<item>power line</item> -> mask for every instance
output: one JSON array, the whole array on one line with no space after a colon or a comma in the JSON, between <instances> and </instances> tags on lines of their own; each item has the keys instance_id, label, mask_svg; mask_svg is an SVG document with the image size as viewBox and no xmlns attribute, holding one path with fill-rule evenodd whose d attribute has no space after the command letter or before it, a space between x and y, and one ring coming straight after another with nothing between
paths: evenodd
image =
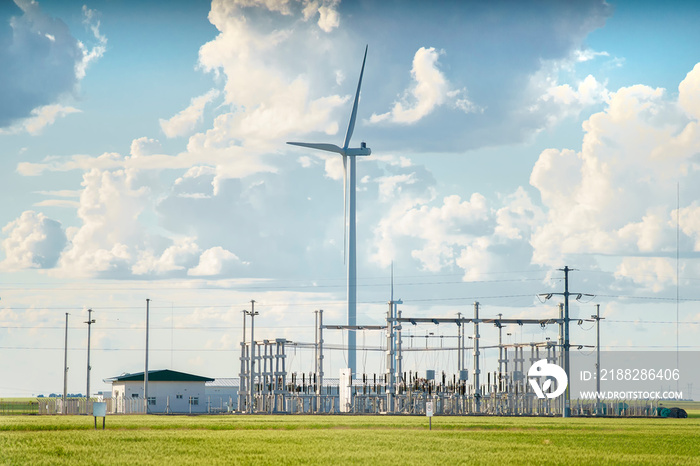
<instances>
[{"instance_id":1,"label":"power line","mask_svg":"<svg viewBox=\"0 0 700 466\"><path fill-rule=\"evenodd\" d=\"M269 283L250 285L220 286L197 286L189 289L190 291L205 290L236 291L243 291L263 289L268 290L303 289L334 288L345 288L346 284L339 284L325 285L313 283L317 280L302 280L306 282L311 281L312 283L306 284L282 286ZM123 287L102 287L92 285L84 287L62 287L58 288L36 287L37 286L19 288L0 286L0 291L145 291L155 291L153 286ZM396 282L396 286L416 286L460 284L464 285L475 284L532 281L543 281L546 277L541 278L522 278L487 280L453 281L440 281ZM357 288L374 287L388 287L388 282L381 283L358 283ZM169 286L158 285L155 290L182 290L182 286L175 285ZM15 283L12 285L21 285L21 283ZM413 276L409 278L415 278L420 276Z\"/></svg>"}]
</instances>

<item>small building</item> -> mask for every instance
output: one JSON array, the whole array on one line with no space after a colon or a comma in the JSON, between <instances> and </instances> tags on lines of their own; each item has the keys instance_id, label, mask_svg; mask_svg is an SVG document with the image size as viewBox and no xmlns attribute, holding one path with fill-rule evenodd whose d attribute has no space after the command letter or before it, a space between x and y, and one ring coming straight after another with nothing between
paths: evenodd
<instances>
[{"instance_id":1,"label":"small building","mask_svg":"<svg viewBox=\"0 0 700 466\"><path fill-rule=\"evenodd\" d=\"M210 413L229 412L237 410L238 402L238 394L240 382L240 378L217 378L210 382L206 382L205 387L206 399Z\"/></svg>"},{"instance_id":2,"label":"small building","mask_svg":"<svg viewBox=\"0 0 700 466\"><path fill-rule=\"evenodd\" d=\"M205 384L215 380L211 378L165 369L167 370L156 370L148 372L148 413L204 413L208 412ZM112 385L112 402L109 412L113 413L132 414L144 412L144 372L126 374L104 380Z\"/></svg>"}]
</instances>

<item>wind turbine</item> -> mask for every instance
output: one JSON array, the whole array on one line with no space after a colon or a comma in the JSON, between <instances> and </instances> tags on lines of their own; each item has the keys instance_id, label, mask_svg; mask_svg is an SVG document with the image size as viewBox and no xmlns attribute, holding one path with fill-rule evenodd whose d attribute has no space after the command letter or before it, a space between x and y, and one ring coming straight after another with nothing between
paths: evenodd
<instances>
[{"instance_id":1,"label":"wind turbine","mask_svg":"<svg viewBox=\"0 0 700 466\"><path fill-rule=\"evenodd\" d=\"M368 48L366 45L364 57L345 140L342 148L334 144L320 143L287 142L288 144L337 153L342 156L344 171L344 239L344 252L347 251L347 324L350 328L348 330L348 365L354 378L356 374L356 333L353 327L357 326L356 311L356 298L357 294L356 277L356 156L367 156L371 155L371 149L367 147L365 142L361 143L359 148L350 148L349 146L356 120L359 97Z\"/></svg>"}]
</instances>

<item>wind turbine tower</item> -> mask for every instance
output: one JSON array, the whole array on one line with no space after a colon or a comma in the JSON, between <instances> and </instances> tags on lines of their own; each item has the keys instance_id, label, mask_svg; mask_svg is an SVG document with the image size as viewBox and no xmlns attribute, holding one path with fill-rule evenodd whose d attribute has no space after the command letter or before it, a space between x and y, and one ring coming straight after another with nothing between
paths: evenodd
<instances>
[{"instance_id":1,"label":"wind turbine tower","mask_svg":"<svg viewBox=\"0 0 700 466\"><path fill-rule=\"evenodd\" d=\"M348 336L348 366L351 370L354 378L356 374L356 336L355 327L357 326L356 309L357 288L356 283L356 156L367 156L371 155L371 149L366 146L365 142L361 143L359 148L350 148L349 146L356 120L360 92L368 47L366 46L364 57L345 140L342 148L334 144L320 143L287 142L289 144L337 153L342 156L344 171L344 250L346 254L347 274L347 316Z\"/></svg>"}]
</instances>

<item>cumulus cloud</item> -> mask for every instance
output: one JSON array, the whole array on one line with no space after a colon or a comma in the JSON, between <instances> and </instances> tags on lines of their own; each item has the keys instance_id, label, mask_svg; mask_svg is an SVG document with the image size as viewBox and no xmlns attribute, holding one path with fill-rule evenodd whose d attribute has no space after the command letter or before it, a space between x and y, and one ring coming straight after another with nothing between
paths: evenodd
<instances>
[{"instance_id":1,"label":"cumulus cloud","mask_svg":"<svg viewBox=\"0 0 700 466\"><path fill-rule=\"evenodd\" d=\"M162 147L159 141L155 139L144 137L133 139L130 147L130 153L132 158L148 157L162 152Z\"/></svg>"},{"instance_id":2,"label":"cumulus cloud","mask_svg":"<svg viewBox=\"0 0 700 466\"><path fill-rule=\"evenodd\" d=\"M610 94L603 111L594 114L582 125L585 133L580 151L548 149L542 152L532 171L530 183L538 189L547 212L547 219L533 233L531 242L534 248L533 261L540 264L555 265L563 263L564 258L571 254L599 254L625 256L650 255L657 257L643 260L626 259L617 271L619 276L630 275L626 271L637 269L663 271L669 267L663 256L675 251L676 185L678 181L692 199L696 197L700 180L696 159L700 142L692 95L700 75L700 67L696 66L680 84L677 102L662 89L639 85L624 87ZM681 207L681 222L684 235L697 243L698 235L695 225L695 206L691 203ZM670 280L660 280L658 273L659 284L670 284Z\"/></svg>"},{"instance_id":3,"label":"cumulus cloud","mask_svg":"<svg viewBox=\"0 0 700 466\"><path fill-rule=\"evenodd\" d=\"M577 63L588 61L596 58L609 56L608 52L596 52L589 49L582 50L578 49L565 58L553 60L544 60L540 69L529 77L526 89L537 99L527 109L526 114L541 121L541 126L538 130L553 126L563 119L572 116L577 116L585 109L607 102L611 95L606 83L598 81L591 73L582 79L577 79L575 71ZM567 80L573 83L561 82Z\"/></svg>"},{"instance_id":4,"label":"cumulus cloud","mask_svg":"<svg viewBox=\"0 0 700 466\"><path fill-rule=\"evenodd\" d=\"M687 113L687 115L697 121L700 120L700 62L694 66L694 67L686 76L679 86L679 104L683 110Z\"/></svg>"},{"instance_id":5,"label":"cumulus cloud","mask_svg":"<svg viewBox=\"0 0 700 466\"><path fill-rule=\"evenodd\" d=\"M410 257L418 263L423 270L434 272L458 268L463 270L465 282L482 279L484 274L510 269L516 264L527 269L530 264L531 249L529 240L535 224L544 219L544 214L522 187L502 199L498 208L479 193L473 193L467 201L456 195L447 196L437 203L431 189L425 190L425 180L421 180L414 172L407 176L380 177L375 180L379 185L380 199L391 205L388 215L384 215L374 230L374 253L371 260L382 266L386 266L398 257L403 249L410 251ZM423 195L416 195L415 184L423 185Z\"/></svg>"},{"instance_id":6,"label":"cumulus cloud","mask_svg":"<svg viewBox=\"0 0 700 466\"><path fill-rule=\"evenodd\" d=\"M175 240L173 245L167 248L160 256L156 256L153 251L149 250L144 251L140 254L137 262L132 266L131 270L134 275L138 275L153 274L158 275L179 270L183 270L195 260L200 250L199 246L195 243L195 238L188 237Z\"/></svg>"},{"instance_id":7,"label":"cumulus cloud","mask_svg":"<svg viewBox=\"0 0 700 466\"><path fill-rule=\"evenodd\" d=\"M161 128L168 138L171 138L185 135L193 131L197 123L201 121L205 106L216 98L219 94L218 89L212 89L203 95L192 98L189 106L172 117L167 120L161 119L159 120Z\"/></svg>"},{"instance_id":8,"label":"cumulus cloud","mask_svg":"<svg viewBox=\"0 0 700 466\"><path fill-rule=\"evenodd\" d=\"M419 246L411 250L411 256L419 262L424 269L435 272L453 264L461 248L465 247L475 236L485 233L490 211L486 199L476 192L469 200L462 200L457 194L445 197L441 205L430 206L432 199L424 198L406 197L404 202L399 202L379 224L375 230L375 241L378 248L372 258L384 267L394 259L394 244L397 238L408 237L420 239ZM410 182L411 176L404 179L394 179L391 184L396 191L403 184ZM383 185L383 198L387 196L386 180L379 180Z\"/></svg>"},{"instance_id":9,"label":"cumulus cloud","mask_svg":"<svg viewBox=\"0 0 700 466\"><path fill-rule=\"evenodd\" d=\"M137 220L146 206L148 190L144 188L134 188L133 179L124 169L114 171L93 169L83 175L83 190L80 197L80 206L77 213L82 226L67 229L69 244L61 256L56 273L71 276L88 276L127 273L131 263L135 261L139 250L145 247L145 237L144 226Z\"/></svg>"},{"instance_id":10,"label":"cumulus cloud","mask_svg":"<svg viewBox=\"0 0 700 466\"><path fill-rule=\"evenodd\" d=\"M232 266L246 264L230 251L219 246L211 247L202 252L196 236L177 235L172 239L150 232L147 224L160 194L145 186L150 185L147 174L133 169L92 169L83 175L82 191L62 190L37 192L54 198L41 201L36 205L76 208L79 225L64 230L61 224L39 213L28 211L2 229L5 238L2 244L6 256L0 267L6 270L33 268L51 269L50 273L57 277L86 278L163 276L167 277L223 275L233 271ZM175 181L174 188L181 187L189 182L213 176L213 169L202 166L192 168ZM145 139L136 142L131 151L140 152L157 147L157 141ZM179 224L186 224L190 219L179 218ZM78 196L78 201L66 199ZM189 193L193 199L196 193Z\"/></svg>"},{"instance_id":11,"label":"cumulus cloud","mask_svg":"<svg viewBox=\"0 0 700 466\"><path fill-rule=\"evenodd\" d=\"M216 167L217 173L214 181L215 191L219 190L222 180L275 170L264 159L264 154L274 150L290 135L301 136L310 132L323 132L330 135L336 134L339 127L333 112L349 100L349 96L331 95L316 95L307 75L290 73L282 65L284 58L281 51L299 28L294 16L300 14L287 2L263 2L255 1L235 3L213 0L209 19L219 32L218 37L200 47L198 65L204 71L226 76L223 91L224 103L233 110L220 114L215 118L211 128L189 138L187 153L201 161L207 161ZM269 30L248 20L242 7L263 7L289 16L288 25ZM309 11L333 7L333 2L306 3L303 14L308 19ZM328 14L323 13L324 25L330 21ZM270 58L279 55L275 60Z\"/></svg>"},{"instance_id":12,"label":"cumulus cloud","mask_svg":"<svg viewBox=\"0 0 700 466\"><path fill-rule=\"evenodd\" d=\"M0 60L4 70L0 78L0 101L4 102L0 109L0 127L13 127L13 131L19 129L26 129L31 132L38 132L44 125L53 123L56 118L76 111L70 107L56 105L60 97L74 92L79 81L84 77L86 67L105 53L106 38L100 34L95 11L83 8L86 24L92 31L96 44L91 49L74 37L65 23L44 13L37 2L32 0L16 0L17 8L0 8ZM19 121L25 118L31 118L25 125Z\"/></svg>"},{"instance_id":13,"label":"cumulus cloud","mask_svg":"<svg viewBox=\"0 0 700 466\"><path fill-rule=\"evenodd\" d=\"M615 278L620 279L630 279L636 284L653 292L660 292L667 286L676 284L676 268L671 259L658 257L654 258L626 257L622 259L615 272Z\"/></svg>"},{"instance_id":14,"label":"cumulus cloud","mask_svg":"<svg viewBox=\"0 0 700 466\"><path fill-rule=\"evenodd\" d=\"M338 0L324 0L320 2L316 1L311 1L305 0L306 5L304 9L304 16L306 20L313 16L315 11L318 12L319 16L317 23L320 29L327 33L338 27L340 23L340 17L336 6L341 2Z\"/></svg>"},{"instance_id":15,"label":"cumulus cloud","mask_svg":"<svg viewBox=\"0 0 700 466\"><path fill-rule=\"evenodd\" d=\"M7 270L13 270L31 268L50 268L55 265L61 252L66 244L66 235L60 223L47 217L42 213L31 211L25 211L16 219L7 224L2 230L3 234L7 236L2 243L2 247L5 253L5 258L0 264L0 268Z\"/></svg>"},{"instance_id":16,"label":"cumulus cloud","mask_svg":"<svg viewBox=\"0 0 700 466\"><path fill-rule=\"evenodd\" d=\"M197 266L188 270L188 275L193 276L212 276L221 274L225 269L228 264L240 262L240 259L233 253L219 246L205 250L201 255Z\"/></svg>"},{"instance_id":17,"label":"cumulus cloud","mask_svg":"<svg viewBox=\"0 0 700 466\"><path fill-rule=\"evenodd\" d=\"M204 164L214 167L216 175L212 182L214 195L218 194L223 180L241 178L264 172L276 172L276 167L267 160L291 133L298 138L310 132L323 132L329 135L337 134L339 126L334 112L349 102L350 95L319 95L311 83L304 67L291 74L280 64L286 52L279 50L299 28L298 18L302 13L295 2L246 0L234 2L213 0L209 20L219 31L218 37L200 47L198 66L204 71L224 76L223 103L219 108L226 111L217 115L210 129L190 136L185 151L174 155L163 154L158 142L149 138L139 138L132 142L131 157L109 152L96 157L79 154L66 158L48 157L39 162L21 162L17 168L19 173L33 177L47 171L126 169L182 169ZM167 137L181 136L193 131L206 106L221 93L217 89L193 98L189 106L168 120L161 120L161 127ZM270 31L246 17L248 8L263 8L289 17L287 28L281 27ZM304 3L312 11L322 11L322 23L331 24L336 1ZM94 14L85 14L94 20Z\"/></svg>"},{"instance_id":18,"label":"cumulus cloud","mask_svg":"<svg viewBox=\"0 0 700 466\"><path fill-rule=\"evenodd\" d=\"M548 89L546 94L542 99L546 101L550 100L558 104L571 108L572 106L581 107L605 101L608 95L608 92L604 85L596 80L592 75L588 75L583 81L579 82L575 90L570 84L554 85Z\"/></svg>"},{"instance_id":19,"label":"cumulus cloud","mask_svg":"<svg viewBox=\"0 0 700 466\"><path fill-rule=\"evenodd\" d=\"M381 114L372 114L370 122L375 123L383 121L389 121L397 123L410 124L415 123L432 112L436 108L448 102L455 107L460 109L466 113L482 110L466 98L466 90L454 90L445 76L438 68L438 58L441 53L432 47L428 48L422 47L415 53L411 71L411 75L414 82L410 88L406 90L400 100L394 103L393 107L389 112Z\"/></svg>"}]
</instances>

